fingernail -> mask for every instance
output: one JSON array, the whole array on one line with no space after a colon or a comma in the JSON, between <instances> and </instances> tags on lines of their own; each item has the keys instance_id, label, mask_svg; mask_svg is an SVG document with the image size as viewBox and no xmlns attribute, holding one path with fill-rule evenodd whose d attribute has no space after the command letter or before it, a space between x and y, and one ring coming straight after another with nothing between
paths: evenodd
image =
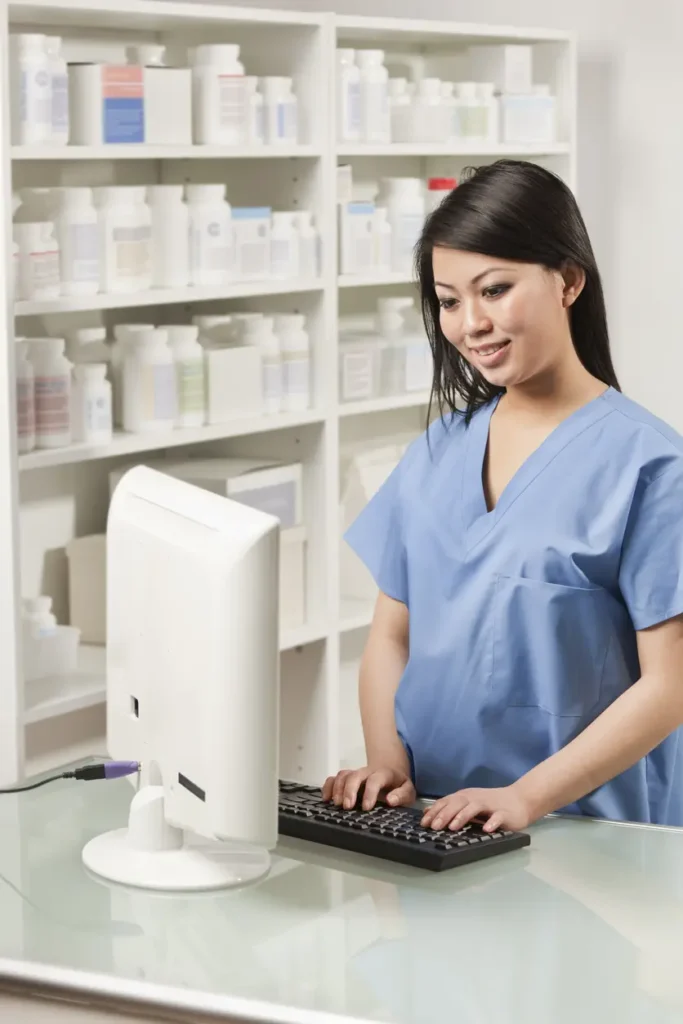
<instances>
[{"instance_id":1,"label":"fingernail","mask_svg":"<svg viewBox=\"0 0 683 1024\"><path fill-rule=\"evenodd\" d=\"M388 802L393 805L397 803L398 798L394 795L390 795L388 798Z\"/></svg>"},{"instance_id":2,"label":"fingernail","mask_svg":"<svg viewBox=\"0 0 683 1024\"><path fill-rule=\"evenodd\" d=\"M443 823L441 818L437 817L432 823L432 827L437 830L441 828Z\"/></svg>"},{"instance_id":3,"label":"fingernail","mask_svg":"<svg viewBox=\"0 0 683 1024\"><path fill-rule=\"evenodd\" d=\"M348 809L350 809L352 805L351 800L347 798L344 802L344 807Z\"/></svg>"}]
</instances>

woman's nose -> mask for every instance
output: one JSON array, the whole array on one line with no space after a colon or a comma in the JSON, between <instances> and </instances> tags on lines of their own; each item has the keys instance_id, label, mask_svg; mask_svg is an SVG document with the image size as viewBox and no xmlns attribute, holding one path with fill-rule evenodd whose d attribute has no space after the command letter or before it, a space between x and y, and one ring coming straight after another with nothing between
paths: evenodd
<instances>
[{"instance_id":1,"label":"woman's nose","mask_svg":"<svg viewBox=\"0 0 683 1024\"><path fill-rule=\"evenodd\" d=\"M463 330L466 336L474 338L479 337L483 334L489 333L492 329L492 324L490 319L486 314L479 299L472 299L474 300L465 301L464 306Z\"/></svg>"}]
</instances>

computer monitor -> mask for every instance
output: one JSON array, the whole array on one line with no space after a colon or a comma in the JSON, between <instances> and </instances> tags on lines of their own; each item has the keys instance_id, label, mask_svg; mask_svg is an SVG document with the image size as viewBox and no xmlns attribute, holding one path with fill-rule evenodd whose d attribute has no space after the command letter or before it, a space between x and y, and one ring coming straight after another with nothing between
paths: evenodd
<instances>
[{"instance_id":1,"label":"computer monitor","mask_svg":"<svg viewBox=\"0 0 683 1024\"><path fill-rule=\"evenodd\" d=\"M279 523L276 518L149 468L136 466L122 478L111 500L107 532L107 743L110 757L141 762L138 790L132 799L128 827L96 837L83 849L83 861L93 873L119 883L161 890L207 890L249 882L267 873L277 837L279 726L279 662L278 619Z\"/></svg>"}]
</instances>

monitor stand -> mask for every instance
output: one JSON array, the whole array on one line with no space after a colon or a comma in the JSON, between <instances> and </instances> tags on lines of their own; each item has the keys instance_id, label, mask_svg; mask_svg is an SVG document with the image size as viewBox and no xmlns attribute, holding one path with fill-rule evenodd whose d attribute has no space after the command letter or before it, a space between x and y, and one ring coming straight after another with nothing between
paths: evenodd
<instances>
[{"instance_id":1,"label":"monitor stand","mask_svg":"<svg viewBox=\"0 0 683 1024\"><path fill-rule=\"evenodd\" d=\"M186 835L182 830L168 824L164 816L164 792L162 786L148 785L138 790L131 803L128 827L97 836L86 845L82 855L85 866L95 874L110 881L139 888L166 891L204 891L246 885L269 873L270 857L268 850L242 843L212 841Z\"/></svg>"}]
</instances>

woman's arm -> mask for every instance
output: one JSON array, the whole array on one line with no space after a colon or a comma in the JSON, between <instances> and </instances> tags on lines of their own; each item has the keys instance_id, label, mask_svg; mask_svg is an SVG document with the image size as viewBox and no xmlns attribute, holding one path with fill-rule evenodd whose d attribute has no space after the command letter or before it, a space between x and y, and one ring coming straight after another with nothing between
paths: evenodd
<instances>
[{"instance_id":1,"label":"woman's arm","mask_svg":"<svg viewBox=\"0 0 683 1024\"><path fill-rule=\"evenodd\" d=\"M473 789L461 791L436 802L425 815L425 824L458 829L476 816L488 816L487 829L491 831L501 827L521 829L546 814L572 803L595 790L630 767L647 754L683 723L683 615L636 634L642 676L568 745L535 767L510 786L497 789Z\"/></svg>"}]
</instances>

